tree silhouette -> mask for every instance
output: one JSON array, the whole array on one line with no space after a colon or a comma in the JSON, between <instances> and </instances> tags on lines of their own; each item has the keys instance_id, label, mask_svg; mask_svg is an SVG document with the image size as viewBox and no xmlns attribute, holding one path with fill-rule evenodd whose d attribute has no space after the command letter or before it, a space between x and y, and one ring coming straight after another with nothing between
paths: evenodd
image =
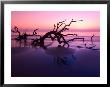
<instances>
[{"instance_id":1,"label":"tree silhouette","mask_svg":"<svg viewBox=\"0 0 110 87\"><path fill-rule=\"evenodd\" d=\"M16 40L18 40L16 41L20 43L20 47L23 40L24 44L24 47L27 43L27 38L30 36L41 36L36 34L38 33L36 31L39 29L35 29L32 34L28 34L25 32L22 33L20 32L18 27L17 26L13 26L15 27L11 30L13 33L17 33L18 34L16 38L14 39Z\"/></svg>"},{"instance_id":2,"label":"tree silhouette","mask_svg":"<svg viewBox=\"0 0 110 87\"><path fill-rule=\"evenodd\" d=\"M62 42L64 47L66 44L69 48L69 45L67 41L65 39L63 34L61 33L67 30L68 30L70 29L66 27L69 26L70 26L72 22L77 22L72 20L74 19L72 19L69 24L66 24L65 21L67 20L62 21L57 23L57 25L54 24L54 26L53 30L48 32L44 35L41 37L39 38L41 39L37 39L37 37L34 41L33 39L32 45L35 46L45 47L44 42L45 39L47 38L51 38L52 41L56 39L60 45ZM64 27L62 29L58 31L58 29L62 26ZM53 35L55 36L52 36Z\"/></svg>"}]
</instances>

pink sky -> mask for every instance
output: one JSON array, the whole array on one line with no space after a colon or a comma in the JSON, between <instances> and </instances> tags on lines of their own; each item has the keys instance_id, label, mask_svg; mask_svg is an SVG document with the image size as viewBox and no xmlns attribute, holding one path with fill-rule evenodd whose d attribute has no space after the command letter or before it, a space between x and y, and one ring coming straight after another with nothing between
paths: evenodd
<instances>
[{"instance_id":1,"label":"pink sky","mask_svg":"<svg viewBox=\"0 0 110 87\"><path fill-rule=\"evenodd\" d=\"M62 21L66 19L66 24L68 24L71 20L72 19L76 20L76 21L81 19L84 21L80 21L72 23L70 27L69 26L71 33L72 31L75 32L73 31L84 32L99 32L100 30L100 12L98 11L12 11L11 18L11 23L12 29L15 24L19 28L28 30L32 30L36 28L39 28L40 31L45 31L53 29L53 25L57 23L58 22Z\"/></svg>"}]
</instances>

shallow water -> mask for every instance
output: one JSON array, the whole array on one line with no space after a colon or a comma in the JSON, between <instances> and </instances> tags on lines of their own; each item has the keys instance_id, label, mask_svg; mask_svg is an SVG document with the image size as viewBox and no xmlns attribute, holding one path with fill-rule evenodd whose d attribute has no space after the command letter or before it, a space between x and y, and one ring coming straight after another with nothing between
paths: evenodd
<instances>
[{"instance_id":1,"label":"shallow water","mask_svg":"<svg viewBox=\"0 0 110 87\"><path fill-rule=\"evenodd\" d=\"M49 46L46 48L48 49L44 49L39 47L33 48L31 45L31 38L28 38L28 42L26 44L17 42L16 40L12 40L11 57L11 76L14 77L99 77L100 75L100 37L95 37L93 43L91 41L89 36L85 36L85 42L82 41L80 40L73 41L69 43L70 47L69 48L61 47L57 47L59 42L55 41L50 45L47 44L51 44L51 40L47 40L46 39L45 44ZM94 49L89 49L89 47L95 46ZM85 43L87 44L87 47L85 47ZM65 39L70 39L71 37L67 38Z\"/></svg>"},{"instance_id":2,"label":"shallow water","mask_svg":"<svg viewBox=\"0 0 110 87\"><path fill-rule=\"evenodd\" d=\"M93 44L96 45L96 48L100 49L100 37L99 36L95 36L93 39L93 42L91 42L91 37L89 36L77 36L80 38L85 38L85 39L84 43L82 40L78 40L70 41L69 43L70 47L79 46L83 46L84 47L85 42L87 45L88 46L92 46ZM32 40L34 38L35 40L36 37L29 37L28 38L27 42L25 43L22 41L20 42L13 39L17 36L13 36L11 42L11 47L33 47L31 46ZM59 42L58 44L58 41L54 41L53 43L50 39L46 39L45 41L45 45L50 47L54 47L58 46ZM74 37L70 36L69 37L65 37L66 40L72 39ZM39 38L38 36L37 38ZM50 44L50 45L49 46L49 44Z\"/></svg>"}]
</instances>

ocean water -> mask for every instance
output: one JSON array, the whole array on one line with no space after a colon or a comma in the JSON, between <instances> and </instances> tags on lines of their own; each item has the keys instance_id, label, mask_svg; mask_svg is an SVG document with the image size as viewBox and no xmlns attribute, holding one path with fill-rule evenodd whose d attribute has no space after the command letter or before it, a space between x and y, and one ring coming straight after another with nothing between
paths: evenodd
<instances>
[{"instance_id":1,"label":"ocean water","mask_svg":"<svg viewBox=\"0 0 110 87\"><path fill-rule=\"evenodd\" d=\"M65 36L65 38L67 41L74 38L79 38L77 37L82 38L84 38L84 43L82 40L78 39L74 40L75 41L70 41L69 43L69 47L72 48L78 46L80 46L85 47L85 43L87 47L88 46L89 47L95 45L95 48L100 49L100 36L95 36L93 37L93 41L91 41L91 36L73 36L75 37L71 36ZM23 42L25 41L21 41L21 42L15 40L14 38L16 38L16 35L12 35L11 42L11 47L32 47L31 43L32 43L33 40L31 39L39 38L39 36L37 37L33 36L29 36L26 43ZM47 38L46 38L44 42L45 44L45 46L52 47L57 47L59 44L57 40L53 41L51 39Z\"/></svg>"}]
</instances>

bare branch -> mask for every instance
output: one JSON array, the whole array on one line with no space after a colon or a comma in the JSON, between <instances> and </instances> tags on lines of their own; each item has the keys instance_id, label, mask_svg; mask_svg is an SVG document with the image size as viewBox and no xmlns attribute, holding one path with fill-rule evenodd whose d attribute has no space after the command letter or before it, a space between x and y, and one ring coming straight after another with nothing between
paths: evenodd
<instances>
[{"instance_id":1,"label":"bare branch","mask_svg":"<svg viewBox=\"0 0 110 87\"><path fill-rule=\"evenodd\" d=\"M39 29L35 29L33 32L33 35L36 35L38 33L36 31Z\"/></svg>"},{"instance_id":2,"label":"bare branch","mask_svg":"<svg viewBox=\"0 0 110 87\"><path fill-rule=\"evenodd\" d=\"M72 20L74 19L72 19L69 24L65 24L65 26L58 32L62 32L66 30L68 30L70 29L65 27L72 25L70 24L73 22L77 22Z\"/></svg>"},{"instance_id":3,"label":"bare branch","mask_svg":"<svg viewBox=\"0 0 110 87\"><path fill-rule=\"evenodd\" d=\"M20 31L19 32L17 25L16 27L15 25L14 30L10 30L14 33L18 33L20 37L21 34Z\"/></svg>"},{"instance_id":4,"label":"bare branch","mask_svg":"<svg viewBox=\"0 0 110 87\"><path fill-rule=\"evenodd\" d=\"M69 36L67 35L75 36L79 36L76 34L67 34L62 36Z\"/></svg>"},{"instance_id":5,"label":"bare branch","mask_svg":"<svg viewBox=\"0 0 110 87\"><path fill-rule=\"evenodd\" d=\"M63 21L59 22L58 21L56 31L64 24L66 23L64 23L66 20Z\"/></svg>"},{"instance_id":6,"label":"bare branch","mask_svg":"<svg viewBox=\"0 0 110 87\"><path fill-rule=\"evenodd\" d=\"M55 23L54 25L54 27L53 31L55 31L56 27Z\"/></svg>"}]
</instances>

